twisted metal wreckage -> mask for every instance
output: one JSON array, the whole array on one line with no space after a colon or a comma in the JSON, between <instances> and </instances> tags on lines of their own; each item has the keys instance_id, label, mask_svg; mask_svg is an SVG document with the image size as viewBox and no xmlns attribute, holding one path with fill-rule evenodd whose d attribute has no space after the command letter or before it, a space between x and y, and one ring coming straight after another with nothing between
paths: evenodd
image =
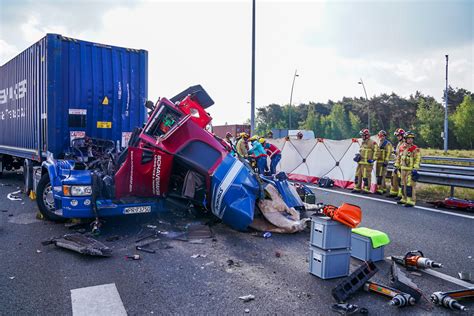
<instances>
[{"instance_id":1,"label":"twisted metal wreckage","mask_svg":"<svg viewBox=\"0 0 474 316\"><path fill-rule=\"evenodd\" d=\"M249 226L257 230L291 233L303 230L306 226L307 218L301 218L302 211L311 209L326 214L354 228L360 221L361 216L359 207L349 205L339 208L320 205L310 205L303 202L293 185L288 182L285 174L281 173L274 178L257 175L246 161L233 156L225 142L205 129L212 119L206 109L215 103L201 86L197 85L189 88L170 99L163 98L155 105L148 101L146 105L150 114L145 126L135 128L127 147L120 152L112 141L87 138L74 139L70 153L65 154L65 159L57 160L51 156L43 163L36 187L38 207L43 215L50 220L61 220L69 218L95 218L94 229L99 230L99 217L167 211L165 203L173 200L184 201L203 211L209 210L226 224L237 230L245 230Z\"/></svg>"}]
</instances>

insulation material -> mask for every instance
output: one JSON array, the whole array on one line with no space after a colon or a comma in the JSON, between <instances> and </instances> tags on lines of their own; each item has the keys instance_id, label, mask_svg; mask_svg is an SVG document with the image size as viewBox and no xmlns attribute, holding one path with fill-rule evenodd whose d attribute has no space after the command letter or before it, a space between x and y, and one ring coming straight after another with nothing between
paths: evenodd
<instances>
[{"instance_id":1,"label":"insulation material","mask_svg":"<svg viewBox=\"0 0 474 316\"><path fill-rule=\"evenodd\" d=\"M349 188L353 187L355 174L357 163L352 160L359 151L361 139L332 140L319 138L308 140L291 140L287 141L283 138L281 139L267 139L268 142L273 144L282 150L282 158L277 168L277 172L282 171L288 174L289 178L292 180L311 183L316 183L322 177L326 176L334 180L336 186L344 188ZM372 174L372 192L375 188L375 163Z\"/></svg>"},{"instance_id":2,"label":"insulation material","mask_svg":"<svg viewBox=\"0 0 474 316\"><path fill-rule=\"evenodd\" d=\"M254 218L254 220L249 226L255 229L262 231L268 231L276 233L293 233L301 231L306 228L306 222L310 220L310 218L300 219L300 213L293 208L289 208L283 200L278 192L277 188L272 185L267 185L265 188L265 192L266 198L258 201L258 206L264 218Z\"/></svg>"}]
</instances>

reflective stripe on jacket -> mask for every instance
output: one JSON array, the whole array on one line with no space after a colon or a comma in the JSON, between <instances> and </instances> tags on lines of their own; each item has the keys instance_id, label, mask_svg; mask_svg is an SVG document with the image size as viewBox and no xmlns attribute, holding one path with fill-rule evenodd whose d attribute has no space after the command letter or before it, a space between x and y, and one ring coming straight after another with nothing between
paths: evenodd
<instances>
[{"instance_id":1,"label":"reflective stripe on jacket","mask_svg":"<svg viewBox=\"0 0 474 316\"><path fill-rule=\"evenodd\" d=\"M393 146L391 142L388 140L386 139L380 144L377 157L377 161L381 163L388 163L393 150Z\"/></svg>"},{"instance_id":2,"label":"reflective stripe on jacket","mask_svg":"<svg viewBox=\"0 0 474 316\"><path fill-rule=\"evenodd\" d=\"M400 156L399 161L399 165L402 171L403 170L408 170L419 169L420 167L421 157L421 153L419 148L415 145L410 145L412 146L406 145L408 146L405 146L403 151Z\"/></svg>"},{"instance_id":3,"label":"reflective stripe on jacket","mask_svg":"<svg viewBox=\"0 0 474 316\"><path fill-rule=\"evenodd\" d=\"M246 141L242 138L238 141L236 148L237 152L240 157L244 157L248 156L248 153L246 145Z\"/></svg>"},{"instance_id":4,"label":"reflective stripe on jacket","mask_svg":"<svg viewBox=\"0 0 474 316\"><path fill-rule=\"evenodd\" d=\"M268 143L265 144L265 149L268 156L271 158L275 155L281 153L281 150L279 148L272 144Z\"/></svg>"},{"instance_id":5,"label":"reflective stripe on jacket","mask_svg":"<svg viewBox=\"0 0 474 316\"><path fill-rule=\"evenodd\" d=\"M394 165L397 169L398 168L400 167L399 160L400 156L404 149L406 145L406 143L402 140L403 141L399 141L397 144L395 152L395 161Z\"/></svg>"},{"instance_id":6,"label":"reflective stripe on jacket","mask_svg":"<svg viewBox=\"0 0 474 316\"><path fill-rule=\"evenodd\" d=\"M361 161L360 159L359 164L372 164L367 161L370 160L376 160L376 158L378 154L378 147L377 143L370 139L367 140L363 140L361 145L360 148L359 152L361 156Z\"/></svg>"}]
</instances>

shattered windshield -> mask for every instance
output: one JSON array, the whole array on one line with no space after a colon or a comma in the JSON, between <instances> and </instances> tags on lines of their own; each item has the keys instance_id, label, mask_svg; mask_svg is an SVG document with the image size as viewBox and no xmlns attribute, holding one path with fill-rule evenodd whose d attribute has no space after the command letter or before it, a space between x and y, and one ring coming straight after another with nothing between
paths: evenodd
<instances>
[{"instance_id":1,"label":"shattered windshield","mask_svg":"<svg viewBox=\"0 0 474 316\"><path fill-rule=\"evenodd\" d=\"M150 122L145 129L145 133L156 138L166 134L180 121L183 116L183 114L175 110L165 103L160 103L158 111L155 112L153 117L150 120Z\"/></svg>"}]
</instances>

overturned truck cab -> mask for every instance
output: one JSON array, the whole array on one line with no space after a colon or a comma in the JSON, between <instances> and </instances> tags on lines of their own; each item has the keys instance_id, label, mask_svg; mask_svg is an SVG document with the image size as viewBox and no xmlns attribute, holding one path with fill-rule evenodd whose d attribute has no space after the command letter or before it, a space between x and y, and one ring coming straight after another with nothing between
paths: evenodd
<instances>
[{"instance_id":1,"label":"overturned truck cab","mask_svg":"<svg viewBox=\"0 0 474 316\"><path fill-rule=\"evenodd\" d=\"M77 139L73 141L71 153L65 155L65 159L55 160L51 155L43 164L36 186L38 208L44 216L52 220L63 220L69 218L96 218L107 216L123 215L164 211L166 199L183 199L198 207L209 210L234 229L243 230L253 221L256 201L261 191L257 177L246 163L231 155L224 142L206 130L206 126L212 121L206 109L215 103L200 85L189 88L171 99L162 98L156 105L148 103L150 114L145 127L136 127L126 148L120 151L116 149L113 142L88 138Z\"/></svg>"}]
</instances>

